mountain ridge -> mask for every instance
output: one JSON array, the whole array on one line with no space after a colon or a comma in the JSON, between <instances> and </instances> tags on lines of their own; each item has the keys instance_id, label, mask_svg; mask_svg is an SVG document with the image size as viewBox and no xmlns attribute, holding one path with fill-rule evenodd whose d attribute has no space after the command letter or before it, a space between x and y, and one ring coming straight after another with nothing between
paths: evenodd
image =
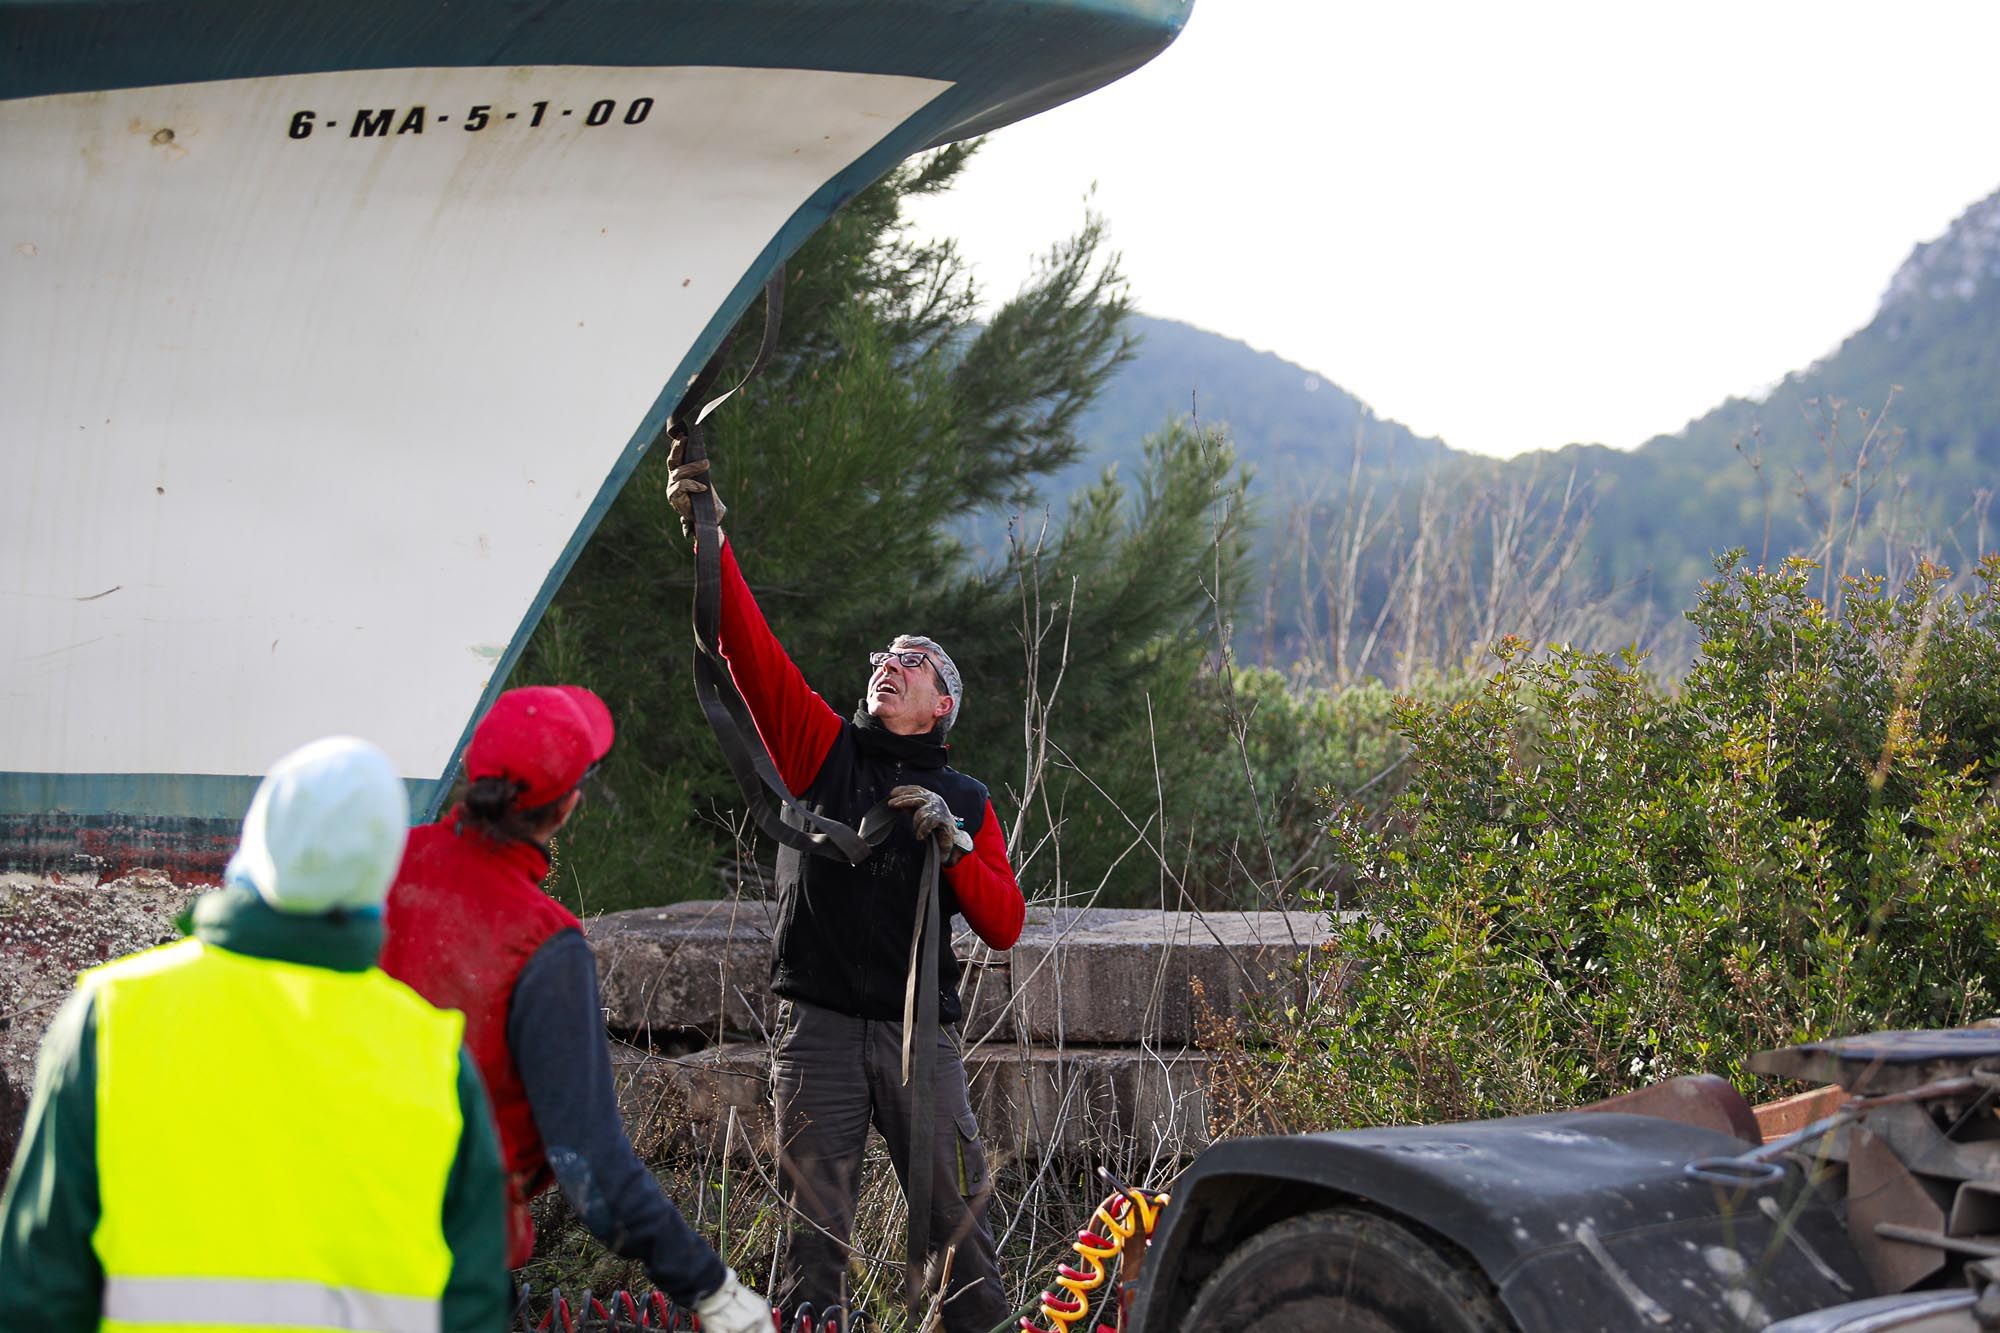
<instances>
[{"instance_id":1,"label":"mountain ridge","mask_svg":"<svg viewBox=\"0 0 2000 1333\"><path fill-rule=\"evenodd\" d=\"M1836 574L1862 568L1893 575L1920 554L1964 571L1989 543L1987 513L2000 479L2000 190L1968 207L1942 235L1915 245L1890 280L1873 316L1820 357L1753 397L1734 396L1631 449L1575 442L1499 459L1462 450L1381 416L1329 374L1181 321L1135 313L1136 354L1077 423L1085 454L1043 489L1053 510L1111 466L1133 476L1146 438L1174 416L1227 427L1265 518L1254 549L1262 588L1261 642L1280 645L1275 661L1303 661L1336 612L1331 592L1300 572L1348 539L1349 486L1357 483L1380 531L1344 584L1345 614L1372 622L1392 592L1422 530L1454 525L1462 563L1450 599L1474 598L1499 561L1517 561L1587 510L1574 557L1558 575L1566 603L1618 608L1595 626L1665 648L1720 553L1742 548L1753 565L1804 553ZM1470 530L1489 523L1492 503L1514 504L1526 543L1496 554L1495 538Z\"/></svg>"},{"instance_id":2,"label":"mountain ridge","mask_svg":"<svg viewBox=\"0 0 2000 1333\"><path fill-rule=\"evenodd\" d=\"M1138 351L1078 423L1087 453L1050 488L1057 499L1114 462L1125 473L1139 460L1141 440L1169 417L1190 415L1228 427L1273 523L1275 505L1293 506L1345 487L1358 445L1366 474L1393 490L1431 466L1496 479L1572 471L1589 486L1595 513L1583 565L1599 590L1644 585L1659 608L1684 607L1720 552L1743 546L1754 561L1799 551L1826 556L1833 536L1926 547L1962 567L1975 557L1984 508L2000 475L2000 190L1968 207L1938 238L1918 243L1893 275L1873 317L1822 356L1755 397L1729 397L1675 431L1660 433L1631 449L1575 442L1501 459L1470 453L1379 415L1332 376L1181 321L1135 314Z\"/></svg>"}]
</instances>

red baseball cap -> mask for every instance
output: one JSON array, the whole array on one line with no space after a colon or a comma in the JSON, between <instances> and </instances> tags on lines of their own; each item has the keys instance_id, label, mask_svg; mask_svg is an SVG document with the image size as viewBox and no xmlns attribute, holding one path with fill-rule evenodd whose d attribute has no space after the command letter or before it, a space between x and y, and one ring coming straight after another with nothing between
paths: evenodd
<instances>
[{"instance_id":1,"label":"red baseball cap","mask_svg":"<svg viewBox=\"0 0 2000 1333\"><path fill-rule=\"evenodd\" d=\"M475 728L465 759L465 772L471 781L495 776L524 785L518 805L529 810L547 804L570 792L589 769L609 752L615 734L609 707L591 690L574 686L530 686L505 691Z\"/></svg>"}]
</instances>

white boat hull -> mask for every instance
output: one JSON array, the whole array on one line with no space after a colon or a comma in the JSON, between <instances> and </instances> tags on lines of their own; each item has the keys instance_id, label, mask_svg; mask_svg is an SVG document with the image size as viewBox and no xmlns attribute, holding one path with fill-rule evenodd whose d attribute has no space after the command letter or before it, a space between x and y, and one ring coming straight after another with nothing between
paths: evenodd
<instances>
[{"instance_id":1,"label":"white boat hull","mask_svg":"<svg viewBox=\"0 0 2000 1333\"><path fill-rule=\"evenodd\" d=\"M819 187L940 90L934 82L805 71L568 69L331 74L35 99L0 120L0 207L8 312L0 337L0 399L8 403L0 462L0 606L9 645L0 672L8 770L254 775L292 746L331 732L367 733L411 776L443 773L467 719L563 554L703 328L770 239ZM420 132L350 138L356 107L431 120ZM288 136L296 112L317 107L321 124L304 140ZM595 128L583 116L604 101L619 111ZM463 128L472 107L490 107L485 129Z\"/></svg>"},{"instance_id":2,"label":"white boat hull","mask_svg":"<svg viewBox=\"0 0 2000 1333\"><path fill-rule=\"evenodd\" d=\"M0 663L0 834L16 843L0 862L46 861L76 820L150 828L169 844L191 820L213 844L275 756L318 735L360 733L384 747L410 781L419 811L435 805L477 712L499 687L562 577L692 374L774 265L852 192L968 115L967 74L946 60L937 74L746 65L569 63L337 69L120 87L57 88L0 99ZM997 84L987 120L1034 108ZM1045 56L1016 54L1015 84ZM37 6L0 3L0 23Z\"/></svg>"}]
</instances>

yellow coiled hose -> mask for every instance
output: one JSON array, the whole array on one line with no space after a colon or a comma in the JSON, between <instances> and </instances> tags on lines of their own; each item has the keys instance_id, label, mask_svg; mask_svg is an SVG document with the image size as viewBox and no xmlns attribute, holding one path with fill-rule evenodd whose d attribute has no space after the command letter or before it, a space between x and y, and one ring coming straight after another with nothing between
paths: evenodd
<instances>
[{"instance_id":1,"label":"yellow coiled hose","mask_svg":"<svg viewBox=\"0 0 2000 1333\"><path fill-rule=\"evenodd\" d=\"M1080 1229L1070 1248L1081 1257L1084 1268L1059 1263L1056 1285L1065 1294L1043 1291L1039 1309L1047 1325L1039 1326L1026 1316L1019 1320L1020 1333L1070 1333L1071 1325L1087 1316L1091 1294L1103 1287L1109 1278L1107 1263L1117 1258L1134 1235L1151 1240L1160 1210L1170 1202L1170 1195L1125 1187L1107 1196L1094 1212L1091 1223Z\"/></svg>"}]
</instances>

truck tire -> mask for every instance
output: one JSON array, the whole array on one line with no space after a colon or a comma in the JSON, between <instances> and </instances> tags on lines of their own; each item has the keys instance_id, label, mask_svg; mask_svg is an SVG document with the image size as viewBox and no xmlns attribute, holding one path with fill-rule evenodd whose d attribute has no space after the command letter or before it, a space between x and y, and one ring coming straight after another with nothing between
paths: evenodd
<instances>
[{"instance_id":1,"label":"truck tire","mask_svg":"<svg viewBox=\"0 0 2000 1333\"><path fill-rule=\"evenodd\" d=\"M1338 1208L1298 1216L1260 1232L1234 1250L1203 1286L1181 1327L1182 1333L1406 1333L1511 1333L1514 1328L1485 1277L1464 1258L1441 1250L1413 1230L1381 1216L1356 1209Z\"/></svg>"}]
</instances>

